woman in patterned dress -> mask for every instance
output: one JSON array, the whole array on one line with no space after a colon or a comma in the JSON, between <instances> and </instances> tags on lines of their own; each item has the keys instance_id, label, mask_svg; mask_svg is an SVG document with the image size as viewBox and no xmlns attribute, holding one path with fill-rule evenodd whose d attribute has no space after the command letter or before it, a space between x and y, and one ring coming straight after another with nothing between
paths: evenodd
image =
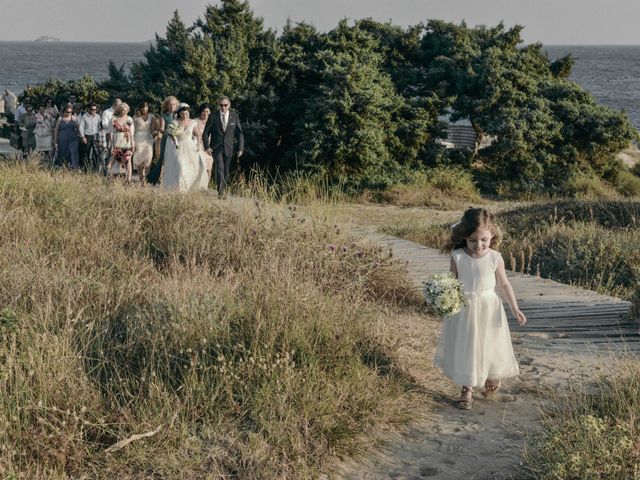
<instances>
[{"instance_id":1,"label":"woman in patterned dress","mask_svg":"<svg viewBox=\"0 0 640 480\"><path fill-rule=\"evenodd\" d=\"M106 169L110 173L114 162L119 162L120 170L125 169L125 181L128 185L131 181L132 171L132 156L135 146L135 138L134 140L135 129L133 120L128 114L130 109L128 105L123 102L116 107L110 128L112 141L112 156Z\"/></svg>"}]
</instances>

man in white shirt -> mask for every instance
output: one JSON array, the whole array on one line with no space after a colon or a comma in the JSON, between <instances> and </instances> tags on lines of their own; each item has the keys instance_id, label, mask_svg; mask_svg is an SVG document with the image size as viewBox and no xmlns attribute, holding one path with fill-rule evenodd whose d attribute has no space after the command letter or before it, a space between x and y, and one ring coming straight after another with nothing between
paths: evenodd
<instances>
[{"instance_id":1,"label":"man in white shirt","mask_svg":"<svg viewBox=\"0 0 640 480\"><path fill-rule=\"evenodd\" d=\"M26 95L23 99L22 103L17 107L15 115L15 124L19 124L21 116L26 113L26 106L30 104L30 98Z\"/></svg>"},{"instance_id":2,"label":"man in white shirt","mask_svg":"<svg viewBox=\"0 0 640 480\"><path fill-rule=\"evenodd\" d=\"M115 98L113 102L111 107L103 111L101 120L102 130L101 134L103 135L105 140L104 145L106 152L106 157L104 160L104 171L106 177L107 175L106 166L109 162L111 154L111 135L113 127L112 126L112 120L114 115L114 111L117 106L123 102L120 98Z\"/></svg>"},{"instance_id":3,"label":"man in white shirt","mask_svg":"<svg viewBox=\"0 0 640 480\"><path fill-rule=\"evenodd\" d=\"M82 143L80 147L81 153L81 163L86 170L97 170L99 156L97 150L96 145L97 135L99 134L101 119L97 112L97 104L91 103L86 113L81 117L79 125L79 131Z\"/></svg>"}]
</instances>

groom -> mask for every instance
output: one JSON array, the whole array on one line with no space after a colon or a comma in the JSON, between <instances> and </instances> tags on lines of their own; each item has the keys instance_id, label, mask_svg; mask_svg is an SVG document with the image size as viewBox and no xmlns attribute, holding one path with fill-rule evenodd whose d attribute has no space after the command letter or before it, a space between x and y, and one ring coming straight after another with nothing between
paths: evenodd
<instances>
[{"instance_id":1,"label":"groom","mask_svg":"<svg viewBox=\"0 0 640 480\"><path fill-rule=\"evenodd\" d=\"M237 142L237 153L238 157L242 157L244 146L244 137L237 112L230 111L230 101L228 97L223 96L218 99L219 112L210 115L203 132L203 149L212 154L214 161L216 182L219 198L224 198L225 195L224 191L228 182L230 165Z\"/></svg>"}]
</instances>

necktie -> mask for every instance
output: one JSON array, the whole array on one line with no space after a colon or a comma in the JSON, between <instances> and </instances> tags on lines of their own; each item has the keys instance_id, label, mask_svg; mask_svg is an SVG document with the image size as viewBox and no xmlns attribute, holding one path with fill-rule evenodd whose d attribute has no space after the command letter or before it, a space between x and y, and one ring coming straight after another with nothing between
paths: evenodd
<instances>
[{"instance_id":1,"label":"necktie","mask_svg":"<svg viewBox=\"0 0 640 480\"><path fill-rule=\"evenodd\" d=\"M227 121L226 116L223 112L222 115L222 126L224 131L226 131L227 125Z\"/></svg>"}]
</instances>

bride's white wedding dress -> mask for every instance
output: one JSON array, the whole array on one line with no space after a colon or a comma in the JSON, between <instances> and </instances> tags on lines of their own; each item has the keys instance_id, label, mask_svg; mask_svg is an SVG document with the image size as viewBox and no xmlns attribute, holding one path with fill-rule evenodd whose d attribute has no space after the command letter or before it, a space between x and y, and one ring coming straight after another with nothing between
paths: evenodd
<instances>
[{"instance_id":1,"label":"bride's white wedding dress","mask_svg":"<svg viewBox=\"0 0 640 480\"><path fill-rule=\"evenodd\" d=\"M206 190L208 187L208 182L209 178L207 173L205 161L200 155L198 151L197 141L194 137L194 129L197 125L196 120L191 120L189 124L185 127L180 125L179 132L177 135L178 145L177 149L175 143L171 138L167 140L164 159L162 186L167 189L182 192L197 190Z\"/></svg>"}]
</instances>

